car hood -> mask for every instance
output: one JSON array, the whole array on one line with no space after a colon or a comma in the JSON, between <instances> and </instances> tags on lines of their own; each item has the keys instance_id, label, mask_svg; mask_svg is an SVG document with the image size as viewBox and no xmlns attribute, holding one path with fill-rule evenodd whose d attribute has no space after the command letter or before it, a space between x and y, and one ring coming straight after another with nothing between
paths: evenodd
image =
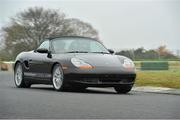
<instances>
[{"instance_id":1,"label":"car hood","mask_svg":"<svg viewBox=\"0 0 180 120\"><path fill-rule=\"evenodd\" d=\"M64 54L56 54L52 56L54 56L53 58L57 60L59 60L65 64L69 63L71 60L71 58L78 58L89 64L93 66L109 67L117 67L122 66L122 62L126 57L118 55L106 54L90 53L68 53Z\"/></svg>"},{"instance_id":2,"label":"car hood","mask_svg":"<svg viewBox=\"0 0 180 120\"><path fill-rule=\"evenodd\" d=\"M93 66L100 66L109 67L113 67L122 66L122 64L120 60L120 58L115 55L107 54L97 54L91 53L93 54L74 54L74 57L77 58L78 58L88 63Z\"/></svg>"}]
</instances>

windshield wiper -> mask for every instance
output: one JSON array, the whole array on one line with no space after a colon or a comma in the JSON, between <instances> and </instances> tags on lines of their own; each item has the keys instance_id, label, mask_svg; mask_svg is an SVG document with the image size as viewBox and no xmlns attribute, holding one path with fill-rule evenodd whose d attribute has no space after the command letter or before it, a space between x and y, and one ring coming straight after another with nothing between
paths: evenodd
<instances>
[{"instance_id":1,"label":"windshield wiper","mask_svg":"<svg viewBox=\"0 0 180 120\"><path fill-rule=\"evenodd\" d=\"M90 53L86 51L68 51L70 52L65 52L68 53ZM107 52L89 52L91 53L95 53L106 54L111 54Z\"/></svg>"},{"instance_id":2,"label":"windshield wiper","mask_svg":"<svg viewBox=\"0 0 180 120\"><path fill-rule=\"evenodd\" d=\"M89 53L86 51L68 51L70 52L65 52L68 53Z\"/></svg>"},{"instance_id":3,"label":"windshield wiper","mask_svg":"<svg viewBox=\"0 0 180 120\"><path fill-rule=\"evenodd\" d=\"M95 53L106 54L111 54L107 52L92 52L90 53Z\"/></svg>"}]
</instances>

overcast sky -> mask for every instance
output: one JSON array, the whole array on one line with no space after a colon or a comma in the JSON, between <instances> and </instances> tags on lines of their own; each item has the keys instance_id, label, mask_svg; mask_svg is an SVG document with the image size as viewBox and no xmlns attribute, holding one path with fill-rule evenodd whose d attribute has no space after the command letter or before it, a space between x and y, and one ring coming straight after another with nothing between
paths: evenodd
<instances>
[{"instance_id":1,"label":"overcast sky","mask_svg":"<svg viewBox=\"0 0 180 120\"><path fill-rule=\"evenodd\" d=\"M180 49L180 0L0 0L0 28L8 23L10 17L12 17L17 13L26 9L30 7L38 6L46 8L54 8L62 10L67 16L67 17L78 18L84 21L92 24L99 32L100 38L108 48L118 49L144 47L148 49L152 48L156 48L161 45L167 45L171 49Z\"/></svg>"}]
</instances>

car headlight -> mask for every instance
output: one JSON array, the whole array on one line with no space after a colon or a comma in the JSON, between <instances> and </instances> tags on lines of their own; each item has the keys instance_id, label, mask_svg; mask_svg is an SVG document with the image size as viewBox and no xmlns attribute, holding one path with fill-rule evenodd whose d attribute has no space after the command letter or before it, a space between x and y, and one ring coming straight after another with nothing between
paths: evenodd
<instances>
[{"instance_id":1,"label":"car headlight","mask_svg":"<svg viewBox=\"0 0 180 120\"><path fill-rule=\"evenodd\" d=\"M92 69L93 67L89 64L85 62L84 61L77 58L71 58L71 62L74 66L79 68L82 69Z\"/></svg>"},{"instance_id":2,"label":"car headlight","mask_svg":"<svg viewBox=\"0 0 180 120\"><path fill-rule=\"evenodd\" d=\"M128 68L134 68L135 66L132 60L131 60L127 58L123 60L123 67Z\"/></svg>"}]
</instances>

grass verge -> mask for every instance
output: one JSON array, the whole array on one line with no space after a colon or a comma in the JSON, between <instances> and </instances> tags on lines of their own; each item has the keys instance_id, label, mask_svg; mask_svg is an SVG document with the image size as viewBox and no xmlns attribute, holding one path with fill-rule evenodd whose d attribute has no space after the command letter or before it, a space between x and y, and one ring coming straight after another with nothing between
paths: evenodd
<instances>
[{"instance_id":1,"label":"grass verge","mask_svg":"<svg viewBox=\"0 0 180 120\"><path fill-rule=\"evenodd\" d=\"M137 74L137 76L135 85L138 86L149 86L160 87L164 87L173 88L180 89L180 71L138 71Z\"/></svg>"}]
</instances>

